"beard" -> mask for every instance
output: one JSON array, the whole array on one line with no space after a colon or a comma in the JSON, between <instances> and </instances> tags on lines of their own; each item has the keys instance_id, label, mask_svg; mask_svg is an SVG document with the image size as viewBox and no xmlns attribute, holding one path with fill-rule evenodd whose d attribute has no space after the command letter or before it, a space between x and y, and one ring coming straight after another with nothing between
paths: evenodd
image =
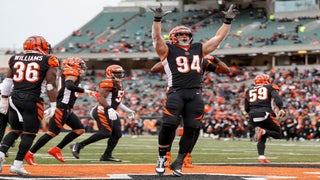
<instances>
[{"instance_id":1,"label":"beard","mask_svg":"<svg viewBox=\"0 0 320 180\"><path fill-rule=\"evenodd\" d=\"M182 46L186 46L190 45L191 40L187 40L189 41L179 41L178 44Z\"/></svg>"}]
</instances>

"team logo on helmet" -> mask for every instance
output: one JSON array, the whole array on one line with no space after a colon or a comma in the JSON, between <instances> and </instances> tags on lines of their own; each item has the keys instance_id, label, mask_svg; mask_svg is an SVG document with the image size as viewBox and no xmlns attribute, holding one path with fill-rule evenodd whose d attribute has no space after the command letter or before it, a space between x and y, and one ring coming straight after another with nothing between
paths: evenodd
<instances>
[{"instance_id":1,"label":"team logo on helmet","mask_svg":"<svg viewBox=\"0 0 320 180\"><path fill-rule=\"evenodd\" d=\"M45 55L51 53L51 45L41 36L32 36L27 38L23 45L23 48L26 52L31 51L37 51Z\"/></svg>"},{"instance_id":2,"label":"team logo on helmet","mask_svg":"<svg viewBox=\"0 0 320 180\"><path fill-rule=\"evenodd\" d=\"M110 78L120 81L124 78L125 75L124 70L120 65L112 65L108 66L105 72L107 77Z\"/></svg>"},{"instance_id":3,"label":"team logo on helmet","mask_svg":"<svg viewBox=\"0 0 320 180\"><path fill-rule=\"evenodd\" d=\"M271 84L271 81L269 75L265 74L259 74L261 75L257 75L254 79L254 84L256 85L267 84Z\"/></svg>"}]
</instances>

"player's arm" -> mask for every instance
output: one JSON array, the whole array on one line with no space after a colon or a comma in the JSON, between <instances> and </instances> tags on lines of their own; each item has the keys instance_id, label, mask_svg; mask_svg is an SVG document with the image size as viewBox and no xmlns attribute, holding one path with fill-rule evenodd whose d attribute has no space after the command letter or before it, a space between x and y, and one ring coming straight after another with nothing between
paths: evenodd
<instances>
[{"instance_id":1,"label":"player's arm","mask_svg":"<svg viewBox=\"0 0 320 180\"><path fill-rule=\"evenodd\" d=\"M66 76L65 79L65 84L67 89L74 92L84 93L85 90L84 89L80 87L75 85L74 83L78 78L77 76L69 75L70 76Z\"/></svg>"},{"instance_id":2,"label":"player's arm","mask_svg":"<svg viewBox=\"0 0 320 180\"><path fill-rule=\"evenodd\" d=\"M3 80L2 85L1 91L0 108L0 113L5 114L7 114L9 106L9 103L8 98L10 95L12 91L13 85L13 78L12 80L13 74L12 69L8 69L6 78Z\"/></svg>"},{"instance_id":3,"label":"player's arm","mask_svg":"<svg viewBox=\"0 0 320 180\"><path fill-rule=\"evenodd\" d=\"M1 94L2 98L8 98L10 95L12 91L13 86L13 82L12 77L13 79L13 73L12 69L8 69L6 76L7 77L3 80L2 85Z\"/></svg>"},{"instance_id":4,"label":"player's arm","mask_svg":"<svg viewBox=\"0 0 320 180\"><path fill-rule=\"evenodd\" d=\"M214 72L218 74L222 73L223 74L229 74L230 72L230 68L223 62L218 58L214 56L209 56L204 58L204 70L207 71Z\"/></svg>"},{"instance_id":5,"label":"player's arm","mask_svg":"<svg viewBox=\"0 0 320 180\"><path fill-rule=\"evenodd\" d=\"M217 57L215 56L211 56L211 62L215 63L216 64L216 68L214 72L218 74L220 73L225 74L229 74L231 71L229 67Z\"/></svg>"},{"instance_id":6,"label":"player's arm","mask_svg":"<svg viewBox=\"0 0 320 180\"><path fill-rule=\"evenodd\" d=\"M235 8L234 10L234 6L232 3L229 8L227 12L221 12L223 13L225 18L224 22L220 28L218 30L214 36L203 44L203 54L204 56L214 51L219 45L227 36L231 28L231 22L235 17L238 12Z\"/></svg>"},{"instance_id":7,"label":"player's arm","mask_svg":"<svg viewBox=\"0 0 320 180\"><path fill-rule=\"evenodd\" d=\"M159 62L155 64L150 70L152 73L160 73L164 72L164 67L161 62Z\"/></svg>"},{"instance_id":8,"label":"player's arm","mask_svg":"<svg viewBox=\"0 0 320 180\"><path fill-rule=\"evenodd\" d=\"M275 103L279 109L278 115L281 117L285 116L285 112L283 108L283 102L281 96L279 94L279 87L277 85L273 84L272 87L271 95L274 100Z\"/></svg>"},{"instance_id":9,"label":"player's arm","mask_svg":"<svg viewBox=\"0 0 320 180\"><path fill-rule=\"evenodd\" d=\"M244 109L248 114L250 111L250 107L248 99L245 97L244 102ZM247 93L246 92L246 94L247 94Z\"/></svg>"},{"instance_id":10,"label":"player's arm","mask_svg":"<svg viewBox=\"0 0 320 180\"><path fill-rule=\"evenodd\" d=\"M52 104L50 105L53 105L53 103L56 103L57 94L57 90L56 81L59 64L59 61L57 57L55 56L51 56L48 61L49 67L50 67L46 73L46 86L47 92L49 99Z\"/></svg>"},{"instance_id":11,"label":"player's arm","mask_svg":"<svg viewBox=\"0 0 320 180\"><path fill-rule=\"evenodd\" d=\"M152 10L154 14L154 20L152 26L152 35L153 45L155 49L156 52L161 60L162 60L166 57L168 52L168 48L164 39L161 34L161 30L162 28L161 23L162 17L171 12L170 11L164 12L163 13L162 7L162 3L160 3L160 7L153 9L154 8L150 8L151 12Z\"/></svg>"}]
</instances>

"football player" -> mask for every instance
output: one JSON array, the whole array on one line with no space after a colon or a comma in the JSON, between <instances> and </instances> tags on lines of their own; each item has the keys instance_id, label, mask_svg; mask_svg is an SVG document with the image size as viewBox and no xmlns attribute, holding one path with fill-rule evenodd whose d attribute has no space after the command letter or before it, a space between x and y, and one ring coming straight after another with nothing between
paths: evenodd
<instances>
[{"instance_id":1,"label":"football player","mask_svg":"<svg viewBox=\"0 0 320 180\"><path fill-rule=\"evenodd\" d=\"M245 110L249 115L249 121L254 128L255 133L253 139L257 142L258 158L258 162L267 163L271 162L265 157L265 145L266 141L269 136L277 139L281 139L281 128L279 123L276 119L276 115L272 106L273 100L279 109L278 113L280 117L284 116L285 112L283 108L283 103L278 91L279 91L279 87L275 84L271 84L271 80L268 74L259 74L254 79L254 86L253 86L246 90L244 104Z\"/></svg>"},{"instance_id":2,"label":"football player","mask_svg":"<svg viewBox=\"0 0 320 180\"><path fill-rule=\"evenodd\" d=\"M43 85L45 85L50 102L50 111L48 111L48 115L53 115L56 107L57 88L56 87L56 77L59 65L59 61L57 57L53 55L50 55L51 47L49 43L41 36L36 35L27 38L23 45L24 54L13 55L9 60L9 68L5 79L2 84L2 88L1 92L2 96L0 104L0 113L6 114L9 106L9 122L11 126L11 130L4 138L0 147L0 173L2 170L2 165L5 160L5 154L19 136L21 136L21 139L18 151L14 161L10 168L10 172L20 175L26 175L31 174L25 170L23 166L23 159L33 142L40 127L40 123L43 117L44 103L41 97L42 89Z\"/></svg>"},{"instance_id":3,"label":"football player","mask_svg":"<svg viewBox=\"0 0 320 180\"><path fill-rule=\"evenodd\" d=\"M34 159L34 154L48 142L59 134L61 130L66 123L72 129L62 140L58 145L49 149L47 152L61 162L65 162L65 159L63 158L61 150L69 143L81 135L85 132L85 130L78 116L72 110L75 103L80 93L86 93L90 96L98 98L99 97L99 93L79 87L83 77L85 75L87 67L85 61L77 57L70 57L65 59L62 63L61 71L61 75L59 79L59 85L60 85L57 98L57 107L53 116L51 116L47 113L45 113L45 118L49 119L48 131L42 136L38 140L30 149L24 158L26 162L30 165L37 165Z\"/></svg>"},{"instance_id":4,"label":"football player","mask_svg":"<svg viewBox=\"0 0 320 180\"><path fill-rule=\"evenodd\" d=\"M206 72L214 72L218 74L229 74L230 70L227 65L218 58L219 57L213 56L207 56L203 58L202 63L202 68L203 70L202 75L204 76L205 71ZM183 166L189 168L189 167L193 167L191 159L191 154L192 150L196 143L199 135L199 133L195 133L194 142L183 161ZM153 73L161 73L165 72L164 67L162 64L162 62L158 62L152 67L150 71ZM171 150L171 146L174 139L174 135L173 137L170 146L167 150L166 157L167 158L166 167L169 167L170 164L172 159ZM176 127L177 129L179 124L178 123Z\"/></svg>"},{"instance_id":5,"label":"football player","mask_svg":"<svg viewBox=\"0 0 320 180\"><path fill-rule=\"evenodd\" d=\"M122 80L125 76L123 68L119 65L111 65L106 68L106 79L102 80L99 86L99 91L101 96L98 100L99 104L92 109L90 113L93 119L95 119L98 125L99 131L88 138L78 143L70 145L70 147L75 158L79 159L80 150L86 146L90 144L98 141L102 139L109 138L108 140L107 147L103 155L101 156L100 161L108 161L121 162L121 160L113 157L112 153L122 135L121 122L116 111L117 108L119 108L126 112L129 119L134 118L134 111L129 108L121 102L125 93L122 84Z\"/></svg>"},{"instance_id":6,"label":"football player","mask_svg":"<svg viewBox=\"0 0 320 180\"><path fill-rule=\"evenodd\" d=\"M157 164L155 170L158 175L163 175L165 172L165 165L167 160L166 155L176 128L176 126L179 122L179 117L181 114L183 121L183 134L180 140L178 155L176 159L170 166L174 176L182 176L182 166L185 157L194 144L194 135L199 133L204 113L204 104L201 91L202 83L202 73L203 71L201 62L203 57L213 52L226 37L231 29L231 23L238 12L231 4L227 12L223 11L224 17L224 22L220 27L214 36L204 43L199 42L193 43L193 34L190 28L183 26L178 26L172 29L169 34L170 42L166 42L163 37L161 32L162 26L161 21L163 17L171 11L164 12L162 9L162 3L159 8L152 9L154 16L152 27L152 33L153 45L157 54L162 62L168 79L168 86L166 103L164 108L161 127L158 140L158 153Z\"/></svg>"}]
</instances>

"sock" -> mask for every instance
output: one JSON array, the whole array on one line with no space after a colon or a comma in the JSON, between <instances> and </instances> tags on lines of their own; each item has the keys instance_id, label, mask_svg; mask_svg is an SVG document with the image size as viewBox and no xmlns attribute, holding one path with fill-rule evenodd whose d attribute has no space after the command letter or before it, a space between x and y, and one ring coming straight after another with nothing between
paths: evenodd
<instances>
[{"instance_id":1,"label":"sock","mask_svg":"<svg viewBox=\"0 0 320 180\"><path fill-rule=\"evenodd\" d=\"M46 133L43 135L42 135L32 147L29 151L32 153L35 153L41 148L48 142L53 138L53 137L49 135Z\"/></svg>"},{"instance_id":2,"label":"sock","mask_svg":"<svg viewBox=\"0 0 320 180\"><path fill-rule=\"evenodd\" d=\"M58 148L62 149L68 144L78 137L79 137L79 135L72 131L70 132L69 132L57 146Z\"/></svg>"},{"instance_id":3,"label":"sock","mask_svg":"<svg viewBox=\"0 0 320 180\"><path fill-rule=\"evenodd\" d=\"M24 158L30 148L31 147L34 140L36 136L35 134L23 134L21 137L21 141L18 148L19 148L16 156L15 160L23 161Z\"/></svg>"},{"instance_id":4,"label":"sock","mask_svg":"<svg viewBox=\"0 0 320 180\"><path fill-rule=\"evenodd\" d=\"M90 137L79 143L81 148L82 147L83 147L89 144L99 141L99 140L107 138L108 137L103 134L98 132L94 134L90 136Z\"/></svg>"},{"instance_id":5,"label":"sock","mask_svg":"<svg viewBox=\"0 0 320 180\"><path fill-rule=\"evenodd\" d=\"M22 166L23 162L24 161L14 160L13 165L16 166Z\"/></svg>"}]
</instances>

